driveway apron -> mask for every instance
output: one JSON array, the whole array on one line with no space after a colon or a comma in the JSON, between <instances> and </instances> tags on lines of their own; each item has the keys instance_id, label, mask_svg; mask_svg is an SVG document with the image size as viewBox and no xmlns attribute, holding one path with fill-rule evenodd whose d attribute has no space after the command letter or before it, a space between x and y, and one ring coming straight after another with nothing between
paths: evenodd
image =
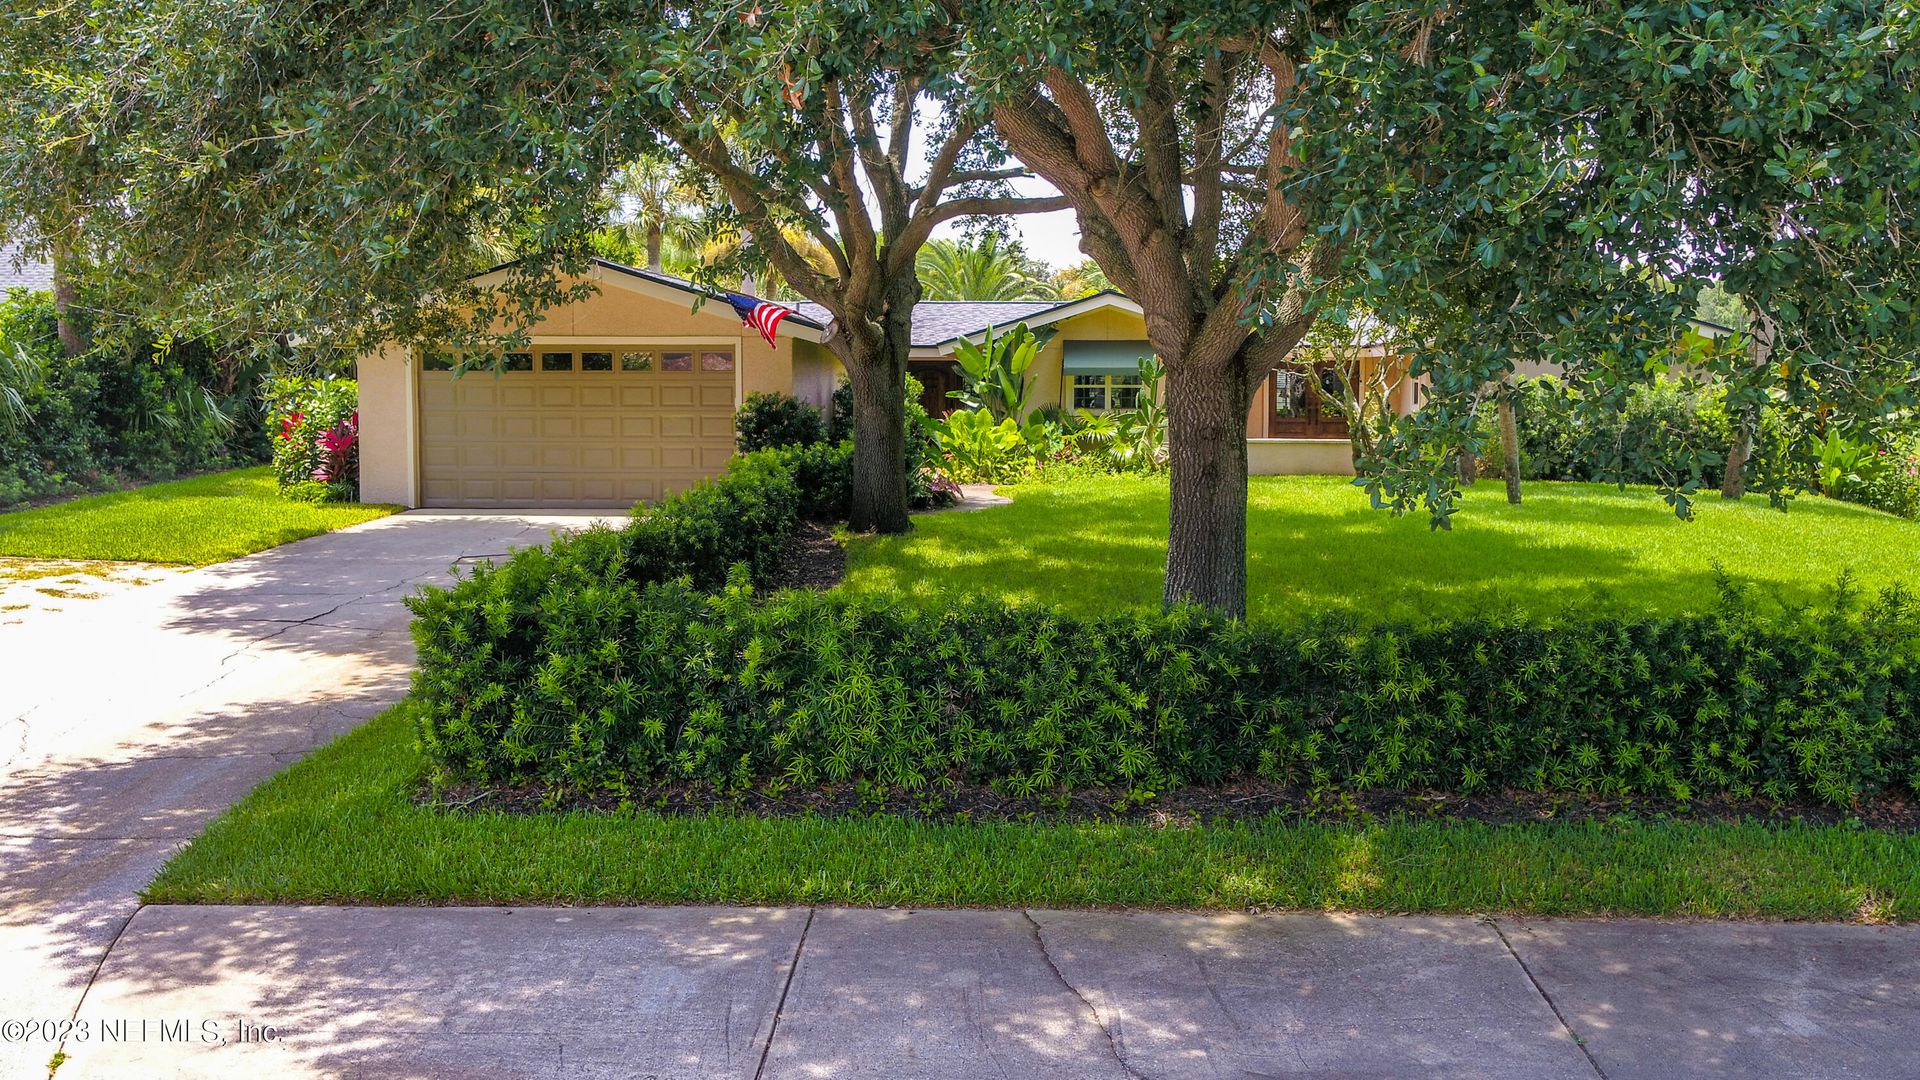
<instances>
[{"instance_id":1,"label":"driveway apron","mask_svg":"<svg viewBox=\"0 0 1920 1080\"><path fill-rule=\"evenodd\" d=\"M0 1017L66 1019L138 904L137 894L169 856L213 817L273 773L402 698L413 654L404 599L422 584L448 581L452 571L590 524L596 516L549 512L414 511L290 544L92 602L81 618L69 613L0 626L0 946L9 977L0 980ZM32 1040L0 1043L0 1077L43 1073L53 1047Z\"/></svg>"}]
</instances>

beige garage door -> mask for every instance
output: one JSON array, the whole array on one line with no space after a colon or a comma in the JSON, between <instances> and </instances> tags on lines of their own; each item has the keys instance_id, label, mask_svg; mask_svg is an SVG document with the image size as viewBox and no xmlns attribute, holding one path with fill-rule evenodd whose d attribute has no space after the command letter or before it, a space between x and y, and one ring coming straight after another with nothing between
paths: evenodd
<instances>
[{"instance_id":1,"label":"beige garage door","mask_svg":"<svg viewBox=\"0 0 1920 1080\"><path fill-rule=\"evenodd\" d=\"M664 496L720 471L733 452L734 354L732 345L707 346L536 346L532 352L508 354L499 375L480 370L453 378L451 357L428 356L419 365L422 503L430 507L625 507Z\"/></svg>"}]
</instances>

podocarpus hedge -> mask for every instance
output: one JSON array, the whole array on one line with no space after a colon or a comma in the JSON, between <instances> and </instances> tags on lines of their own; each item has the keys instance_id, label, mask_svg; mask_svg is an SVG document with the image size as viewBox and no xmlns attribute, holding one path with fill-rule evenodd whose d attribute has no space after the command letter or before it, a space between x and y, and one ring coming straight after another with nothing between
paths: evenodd
<instances>
[{"instance_id":1,"label":"podocarpus hedge","mask_svg":"<svg viewBox=\"0 0 1920 1080\"><path fill-rule=\"evenodd\" d=\"M1920 790L1920 608L1899 592L1862 605L1840 590L1828 609L1761 615L1730 589L1720 610L1703 615L1543 626L1505 617L1419 627L1374 627L1328 622L1283 628L1250 626L1191 611L1086 620L983 601L932 612L803 592L756 593L800 506L792 458L771 454L743 458L727 476L655 508L623 533L595 533L516 558L416 601L418 718L436 780L616 793L674 781L728 788L858 780L910 789L983 782L1020 795L1084 786L1147 792L1257 778L1309 785L1427 788L1465 792L1505 788L1689 798L1716 794L1839 804L1876 789Z\"/></svg>"}]
</instances>

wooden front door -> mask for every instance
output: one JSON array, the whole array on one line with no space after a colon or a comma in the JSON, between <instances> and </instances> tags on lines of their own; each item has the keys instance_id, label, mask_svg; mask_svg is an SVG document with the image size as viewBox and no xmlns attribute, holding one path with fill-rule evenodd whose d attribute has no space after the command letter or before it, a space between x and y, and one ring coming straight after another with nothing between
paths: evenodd
<instances>
[{"instance_id":1,"label":"wooden front door","mask_svg":"<svg viewBox=\"0 0 1920 1080\"><path fill-rule=\"evenodd\" d=\"M1271 437L1345 439L1349 433L1346 421L1328 402L1341 400L1345 392L1339 375L1332 364L1288 365L1270 372L1272 419L1270 430Z\"/></svg>"},{"instance_id":2,"label":"wooden front door","mask_svg":"<svg viewBox=\"0 0 1920 1080\"><path fill-rule=\"evenodd\" d=\"M959 407L959 402L948 394L962 389L963 383L958 371L952 362L941 361L929 363L914 363L909 365L909 374L922 384L921 404L931 418L943 418Z\"/></svg>"}]
</instances>

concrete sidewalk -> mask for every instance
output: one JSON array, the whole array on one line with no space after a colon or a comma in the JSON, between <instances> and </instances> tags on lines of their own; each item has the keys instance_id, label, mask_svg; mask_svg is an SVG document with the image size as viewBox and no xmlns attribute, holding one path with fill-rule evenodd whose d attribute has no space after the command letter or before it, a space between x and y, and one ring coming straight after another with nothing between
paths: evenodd
<instances>
[{"instance_id":1,"label":"concrete sidewalk","mask_svg":"<svg viewBox=\"0 0 1920 1080\"><path fill-rule=\"evenodd\" d=\"M1860 926L1444 918L1013 911L674 908L477 909L146 907L125 928L89 992L59 1077L821 1078L1181 1078L1326 1077L1593 1078L1914 1076L1920 1015L1920 931Z\"/></svg>"},{"instance_id":2,"label":"concrete sidewalk","mask_svg":"<svg viewBox=\"0 0 1920 1080\"><path fill-rule=\"evenodd\" d=\"M214 816L279 769L396 701L405 693L413 653L403 600L419 583L444 580L451 568L547 541L554 531L588 524L581 515L417 512L390 517L166 579L61 612L30 612L0 633L0 1020L70 1016L114 939L137 909L137 895L170 854ZM0 1033L0 1077L43 1075L48 1052Z\"/></svg>"}]
</instances>

